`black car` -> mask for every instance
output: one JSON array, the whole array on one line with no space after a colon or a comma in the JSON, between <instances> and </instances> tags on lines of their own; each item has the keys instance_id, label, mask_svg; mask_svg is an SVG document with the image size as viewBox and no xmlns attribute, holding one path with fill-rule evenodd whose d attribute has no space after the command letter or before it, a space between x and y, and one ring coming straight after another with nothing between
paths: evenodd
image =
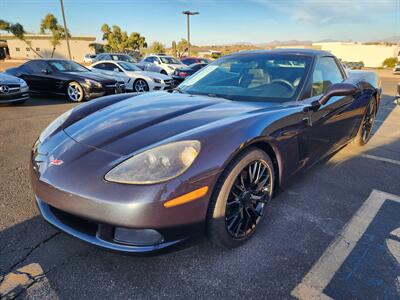
<instances>
[{"instance_id":1,"label":"black car","mask_svg":"<svg viewBox=\"0 0 400 300\"><path fill-rule=\"evenodd\" d=\"M43 93L60 94L67 95L69 99L74 102L80 102L105 95L125 92L125 86L123 81L118 81L105 75L95 73L73 61L53 59L39 59L29 61L19 67L6 70L6 73L19 77L26 81L30 88L31 92Z\"/></svg>"},{"instance_id":2,"label":"black car","mask_svg":"<svg viewBox=\"0 0 400 300\"><path fill-rule=\"evenodd\" d=\"M208 65L207 63L195 63L186 67L175 70L172 76L174 83L174 85L178 85L188 77L190 76L202 68Z\"/></svg>"},{"instance_id":3,"label":"black car","mask_svg":"<svg viewBox=\"0 0 400 300\"><path fill-rule=\"evenodd\" d=\"M29 99L29 88L26 82L22 79L9 75L0 72L0 103L6 103L21 104Z\"/></svg>"}]
</instances>

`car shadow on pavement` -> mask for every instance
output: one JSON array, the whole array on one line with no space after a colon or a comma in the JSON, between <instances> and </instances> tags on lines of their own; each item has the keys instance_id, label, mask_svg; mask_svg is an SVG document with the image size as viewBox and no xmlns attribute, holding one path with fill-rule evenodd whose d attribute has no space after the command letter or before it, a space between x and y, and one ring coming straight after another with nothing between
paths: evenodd
<instances>
[{"instance_id":1,"label":"car shadow on pavement","mask_svg":"<svg viewBox=\"0 0 400 300\"><path fill-rule=\"evenodd\" d=\"M38 216L0 231L0 288L7 289L8 297L53 298L150 298L172 297L187 298L256 298L288 298L291 292L362 205L373 189L400 195L400 171L397 165L363 157L357 154L340 151L331 159L318 164L306 173L298 176L293 183L273 200L255 236L244 246L229 251L218 248L204 239L192 247L176 252L150 257L132 257L108 252L95 248L57 231ZM365 153L372 155L393 147L400 152L400 138L396 137L385 143L381 141L372 145ZM384 97L383 107L387 107L387 112L379 112L380 123L375 124L377 132L393 110L391 97ZM385 288L371 285L370 288Z\"/></svg>"}]
</instances>

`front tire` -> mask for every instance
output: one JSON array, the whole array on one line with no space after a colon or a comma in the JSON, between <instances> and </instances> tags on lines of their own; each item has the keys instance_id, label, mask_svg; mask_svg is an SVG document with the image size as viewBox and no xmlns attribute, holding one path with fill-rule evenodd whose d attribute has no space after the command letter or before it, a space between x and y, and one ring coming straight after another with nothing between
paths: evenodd
<instances>
[{"instance_id":1,"label":"front tire","mask_svg":"<svg viewBox=\"0 0 400 300\"><path fill-rule=\"evenodd\" d=\"M78 82L74 81L73 81L69 83L67 89L67 95L70 101L75 102L81 102L84 100L85 96L85 95L84 91L82 87Z\"/></svg>"},{"instance_id":2,"label":"front tire","mask_svg":"<svg viewBox=\"0 0 400 300\"><path fill-rule=\"evenodd\" d=\"M375 121L377 110L377 103L374 97L369 103L364 114L364 116L361 122L360 127L355 138L354 139L350 144L351 148L357 149L367 144L371 137L371 134L373 126Z\"/></svg>"},{"instance_id":3,"label":"front tire","mask_svg":"<svg viewBox=\"0 0 400 300\"><path fill-rule=\"evenodd\" d=\"M210 204L207 222L207 234L212 242L227 249L235 248L245 243L254 233L264 213L265 209L273 194L274 180L274 170L272 162L269 156L260 149L251 147L240 154L228 165L218 182L214 191Z\"/></svg>"},{"instance_id":4,"label":"front tire","mask_svg":"<svg viewBox=\"0 0 400 300\"><path fill-rule=\"evenodd\" d=\"M134 81L133 88L135 92L145 92L149 91L149 86L145 80L143 79L138 79Z\"/></svg>"}]
</instances>

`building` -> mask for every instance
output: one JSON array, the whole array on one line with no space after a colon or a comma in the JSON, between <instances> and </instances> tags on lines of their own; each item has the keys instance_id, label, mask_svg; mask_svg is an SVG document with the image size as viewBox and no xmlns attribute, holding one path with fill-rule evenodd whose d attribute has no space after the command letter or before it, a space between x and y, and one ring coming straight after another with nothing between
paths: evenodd
<instances>
[{"instance_id":1,"label":"building","mask_svg":"<svg viewBox=\"0 0 400 300\"><path fill-rule=\"evenodd\" d=\"M26 35L26 42L18 39L12 35L0 35L0 39L6 42L7 47L4 47L4 51L8 54L11 59L31 59L43 57L44 58L50 58L54 47L50 43L50 35ZM69 39L69 41L72 59L79 62L82 61L85 54L95 54L95 50L90 47L89 45L95 42L96 38L88 36L74 36ZM53 57L56 58L67 59L69 58L66 40L61 40L59 45L56 48Z\"/></svg>"},{"instance_id":2,"label":"building","mask_svg":"<svg viewBox=\"0 0 400 300\"><path fill-rule=\"evenodd\" d=\"M313 43L313 47L330 52L340 59L345 62L358 62L362 61L365 67L381 67L383 62L386 58L393 57L400 57L400 45L374 44L359 43L349 42L322 42L320 43Z\"/></svg>"}]
</instances>

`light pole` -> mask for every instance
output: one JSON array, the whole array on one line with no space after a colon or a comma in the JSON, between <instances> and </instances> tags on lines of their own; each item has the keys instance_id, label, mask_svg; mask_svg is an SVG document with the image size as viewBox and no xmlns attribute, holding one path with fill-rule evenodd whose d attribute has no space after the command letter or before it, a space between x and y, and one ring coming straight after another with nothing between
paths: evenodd
<instances>
[{"instance_id":1,"label":"light pole","mask_svg":"<svg viewBox=\"0 0 400 300\"><path fill-rule=\"evenodd\" d=\"M70 61L72 59L71 54L71 52L69 42L68 31L65 16L64 11L63 0L60 0L60 2L62 14L64 26L64 28L66 40L68 51Z\"/></svg>"},{"instance_id":2,"label":"light pole","mask_svg":"<svg viewBox=\"0 0 400 300\"><path fill-rule=\"evenodd\" d=\"M199 12L183 11L182 14L185 14L187 17L187 33L188 49L188 56L190 56L190 50L191 46L190 41L190 21L189 19L191 15L195 15L199 14Z\"/></svg>"}]
</instances>

